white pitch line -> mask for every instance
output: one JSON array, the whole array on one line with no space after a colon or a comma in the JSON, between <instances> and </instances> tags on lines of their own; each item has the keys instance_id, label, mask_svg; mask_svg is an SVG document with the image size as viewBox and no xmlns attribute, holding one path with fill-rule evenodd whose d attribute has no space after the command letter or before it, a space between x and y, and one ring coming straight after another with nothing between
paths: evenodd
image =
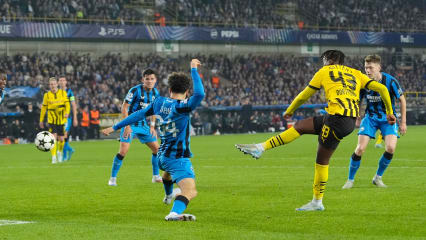
<instances>
[{"instance_id":1,"label":"white pitch line","mask_svg":"<svg viewBox=\"0 0 426 240\"><path fill-rule=\"evenodd\" d=\"M23 224L35 223L36 222L26 221L10 220L0 220L0 226L10 225L14 225Z\"/></svg>"},{"instance_id":2,"label":"white pitch line","mask_svg":"<svg viewBox=\"0 0 426 240\"><path fill-rule=\"evenodd\" d=\"M232 168L239 168L258 169L287 169L285 168L293 169L314 168L310 166L286 166L282 165L278 166L247 166L235 165L237 166L232 166ZM206 165L202 166L197 166L197 168L231 168L228 166L213 166ZM424 167L420 166L420 167L398 166L391 166L391 168L426 168L426 166ZM347 169L349 167L345 166L330 166L330 168L343 168ZM364 166L361 168L372 168L376 169L378 167L372 166Z\"/></svg>"}]
</instances>

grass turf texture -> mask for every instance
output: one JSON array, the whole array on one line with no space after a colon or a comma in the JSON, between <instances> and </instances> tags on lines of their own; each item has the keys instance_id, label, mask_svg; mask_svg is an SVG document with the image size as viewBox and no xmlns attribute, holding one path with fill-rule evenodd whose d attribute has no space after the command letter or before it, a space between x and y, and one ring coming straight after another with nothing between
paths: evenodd
<instances>
[{"instance_id":1,"label":"grass turf texture","mask_svg":"<svg viewBox=\"0 0 426 240\"><path fill-rule=\"evenodd\" d=\"M426 187L425 126L409 126L407 135L400 139L395 156L383 179L388 189L378 189L370 182L376 171L378 161L384 150L375 148L372 140L363 157L354 188L349 190L341 189L347 177L349 159L355 147L357 139L355 132L342 142L332 158L328 183L324 200L325 212L296 212L295 209L311 200L315 156L317 145L316 136L303 136L291 144L266 152L261 159L255 160L233 148L235 143L251 143L261 141L274 134L234 135L193 137L191 143L194 156L193 163L197 176L198 197L190 203L187 212L197 216L197 222L165 222L164 217L171 210L161 202L164 195L162 184L151 184L151 155L146 147L135 141L125 159L118 177L118 187L111 187L107 185L113 158L118 149L118 141L71 142L76 151L71 162L55 165L50 164L50 154L38 151L32 144L22 145L0 146L0 183L0 219L9 220L34 221L30 224L0 226L0 240L11 239L309 239L426 239L426 216L425 191Z\"/></svg>"}]
</instances>

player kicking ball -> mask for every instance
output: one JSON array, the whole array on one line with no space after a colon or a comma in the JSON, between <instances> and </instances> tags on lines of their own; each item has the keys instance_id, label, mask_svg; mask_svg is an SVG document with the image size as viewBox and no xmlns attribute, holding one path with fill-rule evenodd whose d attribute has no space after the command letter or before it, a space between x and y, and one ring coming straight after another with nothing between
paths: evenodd
<instances>
[{"instance_id":1,"label":"player kicking ball","mask_svg":"<svg viewBox=\"0 0 426 240\"><path fill-rule=\"evenodd\" d=\"M356 148L350 159L349 172L348 180L342 188L348 189L353 187L356 173L360 166L362 154L364 153L371 138L375 139L375 135L378 129L383 136L385 143L385 151L379 161L379 165L376 174L373 178L372 183L378 187L388 187L382 182L382 177L384 173L391 161L396 147L398 135L398 123L392 125L387 122L384 104L378 93L371 90L362 90L360 96L361 101L365 96L367 104L365 117L361 121L358 139L358 143ZM377 55L370 55L365 58L365 71L370 78L380 83L386 87L390 94L393 112L395 112L395 103L397 98L400 102L401 110L401 121L399 129L401 134L404 135L407 129L406 122L406 101L401 88L397 80L392 76L386 73L381 72L381 58Z\"/></svg>"},{"instance_id":2,"label":"player kicking ball","mask_svg":"<svg viewBox=\"0 0 426 240\"><path fill-rule=\"evenodd\" d=\"M262 143L256 144L237 144L236 146L239 150L256 158L260 158L263 152L279 146L288 144L304 134L313 134L318 135L319 142L316 159L313 192L313 200L297 209L297 211L320 211L325 209L322 202L326 185L328 178L329 160L342 139L354 130L356 118L359 116L359 97L360 89L367 88L379 92L385 104L387 117L390 124L394 124L395 120L388 91L384 85L370 79L359 71L343 65L345 56L342 51L334 50L328 50L322 54L323 66L314 76L307 87L296 97L287 109L284 115L285 119L291 117L296 109L300 106L323 86L328 105L326 109L327 115L312 117L297 121L295 125L277 136L273 137Z\"/></svg>"},{"instance_id":3,"label":"player kicking ball","mask_svg":"<svg viewBox=\"0 0 426 240\"><path fill-rule=\"evenodd\" d=\"M130 144L135 136L137 137L142 144L146 144L152 152L151 161L153 174L152 181L154 183L163 181L159 173L157 154L159 146L157 140L157 134L154 128L155 124L155 118L151 118L151 124L148 124L147 120L143 118L129 126L127 126L120 131L120 144L119 151L114 158L111 172L111 176L108 182L108 185L113 186L117 186L117 176L122 164L123 160L130 148ZM155 71L151 69L146 69L142 74L141 84L135 86L130 89L122 105L121 110L123 118L125 118L130 114L146 107L155 100L159 96L159 92L155 87L157 80Z\"/></svg>"},{"instance_id":4,"label":"player kicking ball","mask_svg":"<svg viewBox=\"0 0 426 240\"><path fill-rule=\"evenodd\" d=\"M134 123L149 116L155 116L157 120L157 127L161 140L161 144L157 156L159 159L160 168L164 171L163 176L163 183L166 195L163 202L167 204L171 203L174 196L173 189L173 183L177 183L180 189L180 193L175 192L176 196L171 211L164 219L168 221L194 221L196 217L190 214L183 214L189 203L197 194L195 182L195 174L190 159L192 156L190 149L190 113L198 106L199 106L205 95L201 79L198 73L197 69L201 64L199 60L193 59L190 64L191 68L191 76L193 80L193 94L188 100L187 97L190 86L190 79L185 73L173 73L168 77L168 81L170 97L158 97L154 101L145 108L137 111L112 127L103 130L104 135L108 135L112 132Z\"/></svg>"}]
</instances>

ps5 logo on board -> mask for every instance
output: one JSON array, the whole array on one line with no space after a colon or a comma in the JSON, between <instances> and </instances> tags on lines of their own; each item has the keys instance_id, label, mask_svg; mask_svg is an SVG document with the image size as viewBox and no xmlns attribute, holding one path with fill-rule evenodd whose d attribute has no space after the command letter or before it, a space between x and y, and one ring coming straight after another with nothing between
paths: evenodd
<instances>
[{"instance_id":1,"label":"ps5 logo on board","mask_svg":"<svg viewBox=\"0 0 426 240\"><path fill-rule=\"evenodd\" d=\"M109 28L101 27L101 29L99 33L97 33L101 36L121 36L126 34L125 29L121 28Z\"/></svg>"}]
</instances>

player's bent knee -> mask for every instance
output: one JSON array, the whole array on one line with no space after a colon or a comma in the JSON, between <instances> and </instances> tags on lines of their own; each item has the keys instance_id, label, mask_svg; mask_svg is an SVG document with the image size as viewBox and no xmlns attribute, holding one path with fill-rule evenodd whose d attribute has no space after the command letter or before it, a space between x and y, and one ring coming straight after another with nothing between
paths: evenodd
<instances>
[{"instance_id":1,"label":"player's bent knee","mask_svg":"<svg viewBox=\"0 0 426 240\"><path fill-rule=\"evenodd\" d=\"M366 148L364 147L357 146L357 148L355 150L355 154L359 156L363 155L363 153L364 153Z\"/></svg>"},{"instance_id":2,"label":"player's bent knee","mask_svg":"<svg viewBox=\"0 0 426 240\"><path fill-rule=\"evenodd\" d=\"M394 154L395 150L395 147L393 146L386 146L385 149L385 151L389 153Z\"/></svg>"}]
</instances>

